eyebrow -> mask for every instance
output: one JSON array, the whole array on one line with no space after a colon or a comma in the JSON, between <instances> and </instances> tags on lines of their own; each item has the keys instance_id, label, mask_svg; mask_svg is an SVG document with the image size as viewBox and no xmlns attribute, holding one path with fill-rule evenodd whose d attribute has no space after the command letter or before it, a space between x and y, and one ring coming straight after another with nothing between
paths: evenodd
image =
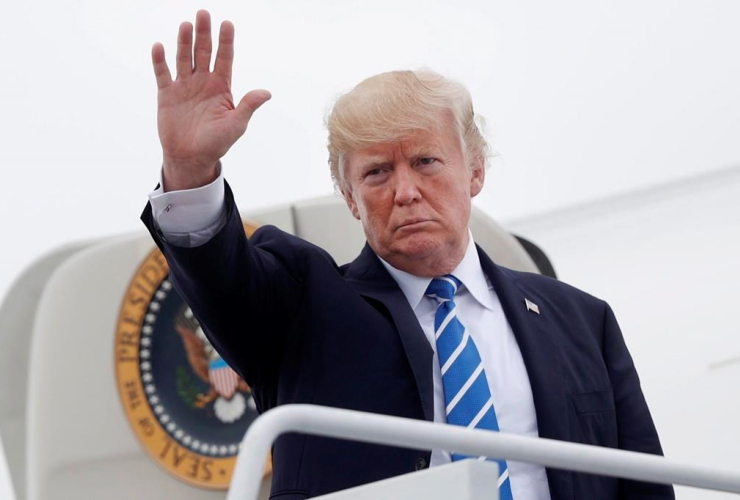
<instances>
[{"instance_id":1,"label":"eyebrow","mask_svg":"<svg viewBox=\"0 0 740 500\"><path fill-rule=\"evenodd\" d=\"M372 159L368 161L361 164L361 170L365 171L388 166L392 165L393 163L392 161L380 159Z\"/></svg>"},{"instance_id":2,"label":"eyebrow","mask_svg":"<svg viewBox=\"0 0 740 500\"><path fill-rule=\"evenodd\" d=\"M438 147L431 145L417 147L411 150L407 157L413 159L417 159L431 156L442 157L442 152ZM378 156L376 157L371 157L360 165L361 170L366 170L389 166L394 163L382 156Z\"/></svg>"}]
</instances>

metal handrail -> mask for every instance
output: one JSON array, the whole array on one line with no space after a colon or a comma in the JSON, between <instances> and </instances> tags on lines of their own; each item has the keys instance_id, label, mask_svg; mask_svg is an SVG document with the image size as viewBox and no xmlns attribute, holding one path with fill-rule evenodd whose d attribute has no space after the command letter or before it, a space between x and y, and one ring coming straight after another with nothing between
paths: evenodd
<instances>
[{"instance_id":1,"label":"metal handrail","mask_svg":"<svg viewBox=\"0 0 740 500\"><path fill-rule=\"evenodd\" d=\"M472 429L418 420L310 405L285 405L269 411L254 421L242 441L242 451L237 461L227 500L256 500L259 493L264 462L275 439L282 434L292 432L364 442L420 449L443 449L471 455L478 455L538 464L554 468L658 483L683 485L712 490L740 493L740 474L671 460L660 456L588 445Z\"/></svg>"}]
</instances>

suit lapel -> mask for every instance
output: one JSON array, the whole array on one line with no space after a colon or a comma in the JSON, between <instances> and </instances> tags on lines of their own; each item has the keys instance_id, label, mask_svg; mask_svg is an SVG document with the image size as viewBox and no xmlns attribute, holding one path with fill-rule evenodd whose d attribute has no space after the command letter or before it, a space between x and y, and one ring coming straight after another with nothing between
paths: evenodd
<instances>
[{"instance_id":1,"label":"suit lapel","mask_svg":"<svg viewBox=\"0 0 740 500\"><path fill-rule=\"evenodd\" d=\"M478 251L483 269L491 281L501 303L508 321L511 326L520 349L527 371L534 399L539 437L566 441L570 441L568 397L562 370L560 350L550 333L557 327L552 323L547 308L541 307L544 303L535 294L525 295L513 274L500 268L478 247ZM573 498L572 472L547 468L547 474L553 500ZM539 314L527 309L525 299L540 305Z\"/></svg>"},{"instance_id":2,"label":"suit lapel","mask_svg":"<svg viewBox=\"0 0 740 500\"><path fill-rule=\"evenodd\" d=\"M398 332L418 388L424 416L427 421L434 421L432 366L433 351L420 326L418 321L405 296L395 281L390 275L367 243L359 257L349 265L345 274L346 281L362 295L381 303L390 314Z\"/></svg>"}]
</instances>

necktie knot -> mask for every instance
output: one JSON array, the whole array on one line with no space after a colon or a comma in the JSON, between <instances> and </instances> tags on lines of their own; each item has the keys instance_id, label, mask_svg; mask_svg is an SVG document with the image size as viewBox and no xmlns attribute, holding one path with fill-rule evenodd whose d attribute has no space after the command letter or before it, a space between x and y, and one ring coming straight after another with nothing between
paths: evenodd
<instances>
[{"instance_id":1,"label":"necktie knot","mask_svg":"<svg viewBox=\"0 0 740 500\"><path fill-rule=\"evenodd\" d=\"M444 302L453 300L454 296L462 285L461 281L452 275L447 275L437 278L433 278L425 293L426 296L433 298L440 302Z\"/></svg>"}]
</instances>

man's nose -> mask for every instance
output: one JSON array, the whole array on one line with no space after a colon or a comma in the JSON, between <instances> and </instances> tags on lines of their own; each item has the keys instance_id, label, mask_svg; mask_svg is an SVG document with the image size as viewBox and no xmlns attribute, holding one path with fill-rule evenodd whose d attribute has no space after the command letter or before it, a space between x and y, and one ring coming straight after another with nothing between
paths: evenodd
<instances>
[{"instance_id":1,"label":"man's nose","mask_svg":"<svg viewBox=\"0 0 740 500\"><path fill-rule=\"evenodd\" d=\"M394 170L395 192L395 202L400 205L407 205L412 203L421 199L421 193L419 189L417 176L416 176L414 171L408 166L399 166Z\"/></svg>"}]
</instances>

